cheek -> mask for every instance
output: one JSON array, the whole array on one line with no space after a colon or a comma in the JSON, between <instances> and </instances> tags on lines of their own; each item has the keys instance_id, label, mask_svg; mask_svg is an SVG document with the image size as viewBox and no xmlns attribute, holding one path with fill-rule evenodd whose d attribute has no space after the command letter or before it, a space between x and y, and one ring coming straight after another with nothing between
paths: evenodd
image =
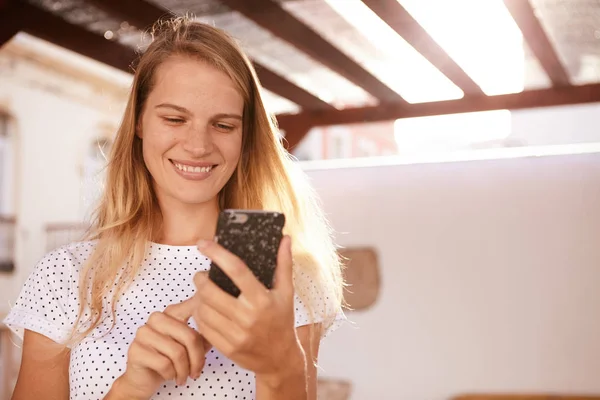
<instances>
[{"instance_id":1,"label":"cheek","mask_svg":"<svg viewBox=\"0 0 600 400\"><path fill-rule=\"evenodd\" d=\"M230 145L227 149L227 155L228 161L236 165L237 165L239 160L241 156L242 146L242 142L241 137L234 141L231 141Z\"/></svg>"},{"instance_id":2,"label":"cheek","mask_svg":"<svg viewBox=\"0 0 600 400\"><path fill-rule=\"evenodd\" d=\"M241 135L229 136L224 136L217 138L215 138L217 142L217 146L223 157L227 162L228 164L232 164L237 165L237 161L239 160L241 153L242 144Z\"/></svg>"},{"instance_id":3,"label":"cheek","mask_svg":"<svg viewBox=\"0 0 600 400\"><path fill-rule=\"evenodd\" d=\"M142 143L145 155L157 157L175 145L177 138L170 132L161 127L153 126L150 123L144 131Z\"/></svg>"}]
</instances>

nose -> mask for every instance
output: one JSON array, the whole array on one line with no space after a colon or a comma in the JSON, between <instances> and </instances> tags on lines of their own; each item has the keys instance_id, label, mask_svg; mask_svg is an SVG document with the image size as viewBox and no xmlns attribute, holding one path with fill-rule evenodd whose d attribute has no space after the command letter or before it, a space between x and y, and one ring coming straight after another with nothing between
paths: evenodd
<instances>
[{"instance_id":1,"label":"nose","mask_svg":"<svg viewBox=\"0 0 600 400\"><path fill-rule=\"evenodd\" d=\"M187 133L183 143L183 149L195 157L201 157L213 151L213 143L210 129L206 126L192 125Z\"/></svg>"}]
</instances>

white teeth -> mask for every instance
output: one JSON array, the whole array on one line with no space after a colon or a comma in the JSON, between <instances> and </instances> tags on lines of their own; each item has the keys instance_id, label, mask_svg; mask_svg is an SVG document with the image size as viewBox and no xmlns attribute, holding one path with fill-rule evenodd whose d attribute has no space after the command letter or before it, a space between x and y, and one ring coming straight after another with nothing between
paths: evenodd
<instances>
[{"instance_id":1,"label":"white teeth","mask_svg":"<svg viewBox=\"0 0 600 400\"><path fill-rule=\"evenodd\" d=\"M186 172L201 173L205 173L209 172L212 168L211 166L207 167L189 166L177 163L174 162L174 165L180 170Z\"/></svg>"}]
</instances>

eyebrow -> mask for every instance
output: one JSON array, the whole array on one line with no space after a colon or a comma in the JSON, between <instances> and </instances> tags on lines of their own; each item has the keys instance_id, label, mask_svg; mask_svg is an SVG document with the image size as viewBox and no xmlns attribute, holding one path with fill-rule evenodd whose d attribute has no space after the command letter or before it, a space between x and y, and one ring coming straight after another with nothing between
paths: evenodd
<instances>
[{"instance_id":1,"label":"eyebrow","mask_svg":"<svg viewBox=\"0 0 600 400\"><path fill-rule=\"evenodd\" d=\"M173 109L180 112L190 114L192 113L187 109L183 107L179 106L169 103L162 103L154 107L157 108L168 108Z\"/></svg>"},{"instance_id":2,"label":"eyebrow","mask_svg":"<svg viewBox=\"0 0 600 400\"><path fill-rule=\"evenodd\" d=\"M184 107L169 103L162 103L154 107L157 109L158 108L168 108L184 113L188 114L192 114L192 112ZM231 118L241 120L243 119L241 115L233 113L218 113L220 114L216 114L213 118Z\"/></svg>"}]
</instances>

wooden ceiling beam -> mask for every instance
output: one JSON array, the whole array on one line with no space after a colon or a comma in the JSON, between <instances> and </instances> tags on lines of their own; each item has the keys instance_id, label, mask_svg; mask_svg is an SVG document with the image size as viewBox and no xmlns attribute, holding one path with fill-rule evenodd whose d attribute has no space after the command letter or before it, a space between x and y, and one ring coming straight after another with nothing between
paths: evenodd
<instances>
[{"instance_id":1,"label":"wooden ceiling beam","mask_svg":"<svg viewBox=\"0 0 600 400\"><path fill-rule=\"evenodd\" d=\"M308 133L312 127L309 124L303 125L301 120L299 124L286 126L286 130L283 130L285 135L282 142L285 148L290 151L296 147Z\"/></svg>"},{"instance_id":2,"label":"wooden ceiling beam","mask_svg":"<svg viewBox=\"0 0 600 400\"><path fill-rule=\"evenodd\" d=\"M279 75L258 63L254 62L254 66L259 80L263 86L272 92L293 102L306 110L323 110L327 109L332 110L336 110L333 106L307 91L302 88L297 86Z\"/></svg>"},{"instance_id":3,"label":"wooden ceiling beam","mask_svg":"<svg viewBox=\"0 0 600 400\"><path fill-rule=\"evenodd\" d=\"M558 55L535 12L529 0L504 0L504 3L521 31L525 40L533 53L539 61L552 83L554 87L567 86L571 84L567 71L559 59Z\"/></svg>"},{"instance_id":4,"label":"wooden ceiling beam","mask_svg":"<svg viewBox=\"0 0 600 400\"><path fill-rule=\"evenodd\" d=\"M525 91L520 93L491 96L474 96L453 100L413 104L394 104L345 109L332 111L304 112L297 114L282 114L277 116L279 127L283 130L298 131L298 127L302 127L302 132L293 134L288 140L290 149L298 143L311 127L384 121L388 121L397 119L472 112L506 109L512 110L587 103L600 102L600 84L588 84L590 85L561 87Z\"/></svg>"},{"instance_id":5,"label":"wooden ceiling beam","mask_svg":"<svg viewBox=\"0 0 600 400\"><path fill-rule=\"evenodd\" d=\"M0 12L4 11L8 6L10 2L11 3L15 1L13 0L0 0Z\"/></svg>"},{"instance_id":6,"label":"wooden ceiling beam","mask_svg":"<svg viewBox=\"0 0 600 400\"><path fill-rule=\"evenodd\" d=\"M427 32L397 0L362 0L364 4L368 7L383 21L389 26L399 35L451 81L463 91L465 95L478 95L483 94L482 89L471 78L447 53Z\"/></svg>"},{"instance_id":7,"label":"wooden ceiling beam","mask_svg":"<svg viewBox=\"0 0 600 400\"><path fill-rule=\"evenodd\" d=\"M7 42L23 28L25 19L25 16L21 2L18 2L14 0L0 0L0 47Z\"/></svg>"},{"instance_id":8,"label":"wooden ceiling beam","mask_svg":"<svg viewBox=\"0 0 600 400\"><path fill-rule=\"evenodd\" d=\"M167 17L171 17L175 15L167 10L161 8L144 0L91 0L94 5L111 15L139 28L145 28L149 27L160 18ZM260 64L254 63L256 68L258 78L264 87L274 93L289 100L303 108L308 110L335 109L330 104L320 99L311 93L301 88Z\"/></svg>"},{"instance_id":9,"label":"wooden ceiling beam","mask_svg":"<svg viewBox=\"0 0 600 400\"><path fill-rule=\"evenodd\" d=\"M137 57L135 51L121 44L106 39L85 29L69 23L63 19L49 12L23 2L24 11L27 16L23 30L32 35L65 48L129 73L133 72L132 64Z\"/></svg>"},{"instance_id":10,"label":"wooden ceiling beam","mask_svg":"<svg viewBox=\"0 0 600 400\"><path fill-rule=\"evenodd\" d=\"M257 24L311 57L369 93L383 103L396 102L405 102L400 96L353 60L305 24L284 9L275 0L220 0L223 4L240 13Z\"/></svg>"}]
</instances>

